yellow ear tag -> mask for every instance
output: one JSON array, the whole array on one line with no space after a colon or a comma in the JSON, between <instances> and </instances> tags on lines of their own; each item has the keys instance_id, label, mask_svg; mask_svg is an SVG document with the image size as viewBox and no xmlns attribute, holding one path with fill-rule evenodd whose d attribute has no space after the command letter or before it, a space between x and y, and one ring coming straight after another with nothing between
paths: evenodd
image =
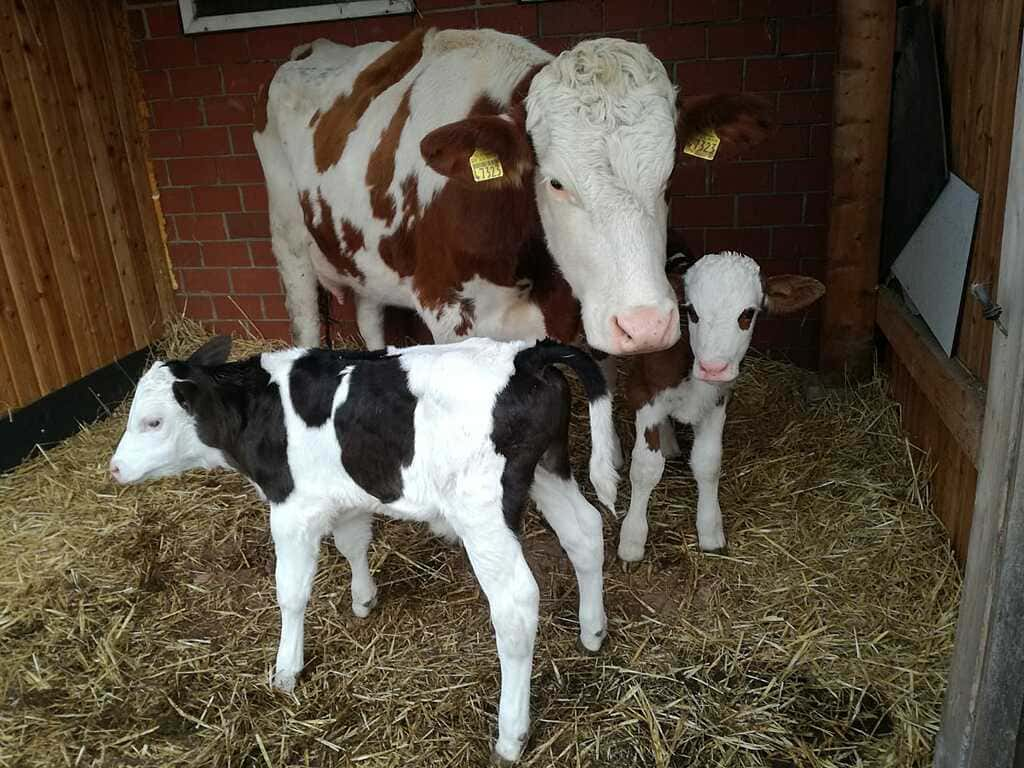
<instances>
[{"instance_id":1,"label":"yellow ear tag","mask_svg":"<svg viewBox=\"0 0 1024 768\"><path fill-rule=\"evenodd\" d=\"M470 157L470 164L474 182L481 182L501 178L504 174L500 160L496 154L491 153L477 147Z\"/></svg>"},{"instance_id":2,"label":"yellow ear tag","mask_svg":"<svg viewBox=\"0 0 1024 768\"><path fill-rule=\"evenodd\" d=\"M721 143L719 138L712 128L704 133L697 135L686 144L683 149L684 153L706 160L713 160Z\"/></svg>"}]
</instances>

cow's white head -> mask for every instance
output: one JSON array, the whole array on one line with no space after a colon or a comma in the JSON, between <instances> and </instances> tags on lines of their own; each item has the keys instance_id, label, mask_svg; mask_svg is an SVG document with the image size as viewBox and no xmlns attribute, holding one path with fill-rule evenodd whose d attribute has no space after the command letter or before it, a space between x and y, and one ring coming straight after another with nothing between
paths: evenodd
<instances>
[{"instance_id":1,"label":"cow's white head","mask_svg":"<svg viewBox=\"0 0 1024 768\"><path fill-rule=\"evenodd\" d=\"M125 431L110 462L109 468L113 479L119 483L128 484L175 475L193 468L211 468L225 465L224 454L202 442L198 433L196 419L191 411L197 383L176 377L173 368L220 364L228 358L231 342L230 337L215 337L197 350L186 362L155 362L139 380L129 413Z\"/></svg>"},{"instance_id":2,"label":"cow's white head","mask_svg":"<svg viewBox=\"0 0 1024 768\"><path fill-rule=\"evenodd\" d=\"M811 305L825 293L825 287L816 279L797 275L779 275L763 279L758 264L748 256L733 252L704 255L685 272L682 309L687 318L691 348L694 356L692 377L707 381L727 382L737 378L740 364L748 349L758 314L762 312L779 315L791 314Z\"/></svg>"},{"instance_id":3,"label":"cow's white head","mask_svg":"<svg viewBox=\"0 0 1024 768\"><path fill-rule=\"evenodd\" d=\"M532 184L547 247L581 305L584 329L589 345L612 354L632 354L668 348L679 339L678 309L664 270L669 180L676 162L677 138L684 143L697 134L713 128L732 153L757 143L767 134L769 109L763 101L746 95L706 97L681 103L663 65L645 46L620 39L585 40L540 68L530 82L524 105L512 104L507 114L471 116L433 131L421 143L422 154L433 169L472 187L470 155L479 149L498 156L505 170L504 185ZM475 184L482 193L502 185Z\"/></svg>"}]
</instances>

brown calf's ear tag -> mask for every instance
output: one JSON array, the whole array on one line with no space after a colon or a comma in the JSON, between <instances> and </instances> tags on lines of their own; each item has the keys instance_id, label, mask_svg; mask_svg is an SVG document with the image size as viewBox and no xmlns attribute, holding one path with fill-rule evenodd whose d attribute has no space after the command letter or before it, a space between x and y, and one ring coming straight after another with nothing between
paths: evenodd
<instances>
[{"instance_id":1,"label":"brown calf's ear tag","mask_svg":"<svg viewBox=\"0 0 1024 768\"><path fill-rule=\"evenodd\" d=\"M501 178L504 174L499 157L495 154L477 147L470 157L470 164L473 178L475 182L482 182Z\"/></svg>"},{"instance_id":2,"label":"brown calf's ear tag","mask_svg":"<svg viewBox=\"0 0 1024 768\"><path fill-rule=\"evenodd\" d=\"M690 140L683 148L683 153L709 161L714 159L717 153L721 141L713 129L709 129L705 132L697 135Z\"/></svg>"}]
</instances>

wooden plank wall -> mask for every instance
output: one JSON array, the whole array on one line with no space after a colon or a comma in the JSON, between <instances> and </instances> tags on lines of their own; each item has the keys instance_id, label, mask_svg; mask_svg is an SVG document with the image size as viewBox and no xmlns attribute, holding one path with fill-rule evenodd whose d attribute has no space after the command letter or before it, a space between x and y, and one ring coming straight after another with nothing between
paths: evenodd
<instances>
[{"instance_id":1,"label":"wooden plank wall","mask_svg":"<svg viewBox=\"0 0 1024 768\"><path fill-rule=\"evenodd\" d=\"M0 411L18 408L154 341L162 334L163 321L173 311L173 299L147 165L148 152L140 112L141 97L135 77L123 9L117 0L84 3L73 0L0 0Z\"/></svg>"},{"instance_id":2,"label":"wooden plank wall","mask_svg":"<svg viewBox=\"0 0 1024 768\"><path fill-rule=\"evenodd\" d=\"M1024 0L929 0L935 17L942 75L947 92L947 126L952 170L980 193L981 198L967 284L979 281L994 286L998 273L1018 71ZM946 526L959 561L966 558L973 509L977 470L970 455L943 423L938 410L915 381L908 365L889 350L886 355L893 397L902 405L904 425L914 442L929 453L933 469L931 490L936 510ZM978 303L966 297L960 321L954 361L981 382L988 380L993 324L982 317Z\"/></svg>"}]
</instances>

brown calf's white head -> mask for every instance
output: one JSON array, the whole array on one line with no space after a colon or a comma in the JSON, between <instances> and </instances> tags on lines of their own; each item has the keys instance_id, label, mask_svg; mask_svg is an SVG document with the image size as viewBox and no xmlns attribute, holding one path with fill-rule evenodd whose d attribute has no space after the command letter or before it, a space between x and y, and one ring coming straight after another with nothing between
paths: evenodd
<instances>
[{"instance_id":1,"label":"brown calf's white head","mask_svg":"<svg viewBox=\"0 0 1024 768\"><path fill-rule=\"evenodd\" d=\"M825 287L815 278L797 275L780 275L764 278L757 263L745 254L726 252L705 255L688 269L684 277L684 301L682 308L688 323L690 343L694 358L692 375L696 379L715 382L729 382L737 377L740 364L749 346L757 317L762 312L777 315L791 314L809 306L825 294Z\"/></svg>"}]
</instances>

